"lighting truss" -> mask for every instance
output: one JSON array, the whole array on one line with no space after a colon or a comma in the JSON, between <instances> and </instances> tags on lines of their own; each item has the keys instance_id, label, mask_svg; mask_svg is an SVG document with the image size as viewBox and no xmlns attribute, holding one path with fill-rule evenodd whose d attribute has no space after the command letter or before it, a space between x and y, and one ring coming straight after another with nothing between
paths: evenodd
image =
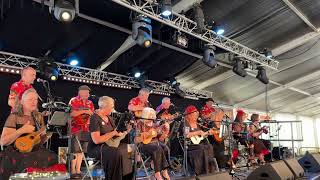
<instances>
[{"instance_id":1,"label":"lighting truss","mask_svg":"<svg viewBox=\"0 0 320 180\"><path fill-rule=\"evenodd\" d=\"M130 9L138 13L148 16L148 17L167 25L180 31L188 34L203 41L204 41L210 45L216 46L238 55L244 58L248 61L252 61L261 65L272 69L277 70L279 62L271 58L268 58L261 54L249 48L226 37L217 34L212 30L206 29L204 33L200 34L196 32L197 27L197 23L186 17L175 12L172 12L172 17L168 18L165 18L161 16L160 8L158 3L154 0L111 0L120 5Z\"/></svg>"},{"instance_id":2,"label":"lighting truss","mask_svg":"<svg viewBox=\"0 0 320 180\"><path fill-rule=\"evenodd\" d=\"M74 66L69 65L60 63L56 63L63 80L73 81L75 82L106 86L120 88L129 89L136 88L140 88L139 84L133 77L112 73L101 71L94 69L87 68ZM0 72L4 72L18 74L20 73L21 69L29 65L38 65L39 59L32 57L15 54L6 52L0 51ZM146 82L152 89L152 93L157 94L163 95L167 95L174 94L174 90L169 84L155 81L147 80ZM181 87L185 91L187 98L207 98L212 97L212 92L201 90L190 89Z\"/></svg>"}]
</instances>

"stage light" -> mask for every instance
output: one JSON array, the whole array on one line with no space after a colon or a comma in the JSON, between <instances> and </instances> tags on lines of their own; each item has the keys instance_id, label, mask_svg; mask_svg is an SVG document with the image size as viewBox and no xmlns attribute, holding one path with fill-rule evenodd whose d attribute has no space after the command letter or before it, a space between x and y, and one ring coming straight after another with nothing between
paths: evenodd
<instances>
[{"instance_id":1,"label":"stage light","mask_svg":"<svg viewBox=\"0 0 320 180\"><path fill-rule=\"evenodd\" d=\"M188 47L188 39L185 35L178 31L176 31L173 36L174 43L175 43L181 47L186 48Z\"/></svg>"},{"instance_id":2,"label":"stage light","mask_svg":"<svg viewBox=\"0 0 320 180\"><path fill-rule=\"evenodd\" d=\"M135 20L132 25L132 37L136 42L136 43L145 48L147 48L151 46L152 42L152 32L151 19L142 15L139 15Z\"/></svg>"},{"instance_id":3,"label":"stage light","mask_svg":"<svg viewBox=\"0 0 320 180\"><path fill-rule=\"evenodd\" d=\"M54 3L54 10L53 8L55 18L60 21L63 22L71 22L75 18L76 12L74 5L74 1L73 3L67 0L56 0Z\"/></svg>"},{"instance_id":4,"label":"stage light","mask_svg":"<svg viewBox=\"0 0 320 180\"><path fill-rule=\"evenodd\" d=\"M225 31L222 27L218 26L216 27L215 27L214 31L215 31L217 35L223 35Z\"/></svg>"},{"instance_id":5,"label":"stage light","mask_svg":"<svg viewBox=\"0 0 320 180\"><path fill-rule=\"evenodd\" d=\"M242 77L246 77L247 73L244 68L244 66L241 60L236 60L234 65L233 68L233 72L238 75Z\"/></svg>"},{"instance_id":6,"label":"stage light","mask_svg":"<svg viewBox=\"0 0 320 180\"><path fill-rule=\"evenodd\" d=\"M267 76L265 68L261 66L260 66L256 69L258 69L258 73L256 77L258 80L265 84L268 84L269 82L269 80Z\"/></svg>"},{"instance_id":7,"label":"stage light","mask_svg":"<svg viewBox=\"0 0 320 180\"><path fill-rule=\"evenodd\" d=\"M69 64L73 66L77 66L79 63L80 62L76 59L71 59L73 60L70 60Z\"/></svg>"},{"instance_id":8,"label":"stage light","mask_svg":"<svg viewBox=\"0 0 320 180\"><path fill-rule=\"evenodd\" d=\"M56 63L55 63L53 58L47 57L42 57L44 58L40 58L40 62L38 64L40 70L40 74L46 79L53 81L56 81L58 79L59 73L58 67Z\"/></svg>"},{"instance_id":9,"label":"stage light","mask_svg":"<svg viewBox=\"0 0 320 180\"><path fill-rule=\"evenodd\" d=\"M161 7L161 15L165 17L167 17L171 15L172 13L172 5L171 0L162 0Z\"/></svg>"},{"instance_id":10,"label":"stage light","mask_svg":"<svg viewBox=\"0 0 320 180\"><path fill-rule=\"evenodd\" d=\"M263 54L268 58L272 58L273 57L272 52L270 49L265 48L263 51Z\"/></svg>"},{"instance_id":11,"label":"stage light","mask_svg":"<svg viewBox=\"0 0 320 180\"><path fill-rule=\"evenodd\" d=\"M170 86L174 87L178 82L177 81L174 77L170 77L169 80L169 82Z\"/></svg>"},{"instance_id":12,"label":"stage light","mask_svg":"<svg viewBox=\"0 0 320 180\"><path fill-rule=\"evenodd\" d=\"M204 51L204 54L202 60L204 64L212 68L215 68L217 65L217 60L215 58L215 52L213 52L217 49L213 46L207 46Z\"/></svg>"},{"instance_id":13,"label":"stage light","mask_svg":"<svg viewBox=\"0 0 320 180\"><path fill-rule=\"evenodd\" d=\"M134 75L135 78L140 78L141 77L141 73L139 72L135 72Z\"/></svg>"},{"instance_id":14,"label":"stage light","mask_svg":"<svg viewBox=\"0 0 320 180\"><path fill-rule=\"evenodd\" d=\"M206 29L205 23L205 19L203 11L201 5L199 3L195 3L197 4L194 4L193 10L194 14L194 19L197 24L197 32L199 33L203 33Z\"/></svg>"}]
</instances>

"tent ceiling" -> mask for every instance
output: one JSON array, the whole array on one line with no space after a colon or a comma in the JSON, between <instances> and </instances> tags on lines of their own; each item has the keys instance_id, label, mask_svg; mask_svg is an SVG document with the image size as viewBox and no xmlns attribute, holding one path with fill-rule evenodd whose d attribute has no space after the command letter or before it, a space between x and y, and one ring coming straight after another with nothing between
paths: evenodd
<instances>
[{"instance_id":1,"label":"tent ceiling","mask_svg":"<svg viewBox=\"0 0 320 180\"><path fill-rule=\"evenodd\" d=\"M320 82L317 77L311 77L307 76L320 68L320 56L318 38L314 39L277 57L280 62L278 71L268 71L269 78L275 83L268 84L268 91L296 80L302 77L309 77L293 85L294 90L290 90L284 86L279 92L268 95L268 102L266 107L264 95L267 87L251 76L244 78L234 75L228 67L218 66L215 70L203 65L200 59L155 43L148 49L144 49L138 46L134 46L122 54L104 70L123 74L127 74L134 66L145 70L151 80L163 81L171 76L175 76L183 86L209 90L214 93L214 97L217 101L232 105L247 101L251 103L245 103L245 108L265 110L267 106L269 110L297 113L312 116L320 113L316 97L320 96ZM24 2L22 7L19 1L11 1L11 6L5 3L4 18L0 22L0 50L36 57L40 57L47 53L60 62L64 62L68 54L73 53L80 59L82 67L96 68L113 54L127 38L129 34L78 17L71 24L63 24L59 22L48 12L48 8L29 0ZM202 0L206 21L215 21L224 26L227 36L253 49L268 47L274 49L306 34L314 31L293 11L281 0L244 0L240 1L224 0ZM130 12L129 10L116 4L109 0L80 0L80 13L115 24L126 29L131 29ZM291 2L316 28L320 28L320 1L314 0L291 0ZM153 22L154 38L163 41L168 41L162 37L161 32L166 28L157 22ZM187 51L201 55L201 50L188 47ZM173 4L179 3L181 0L174 0Z\"/></svg>"}]
</instances>

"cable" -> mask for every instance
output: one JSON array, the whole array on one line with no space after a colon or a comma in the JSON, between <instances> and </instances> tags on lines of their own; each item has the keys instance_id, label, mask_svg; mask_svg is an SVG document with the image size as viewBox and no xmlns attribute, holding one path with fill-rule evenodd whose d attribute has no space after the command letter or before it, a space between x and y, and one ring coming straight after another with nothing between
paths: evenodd
<instances>
[{"instance_id":1,"label":"cable","mask_svg":"<svg viewBox=\"0 0 320 180\"><path fill-rule=\"evenodd\" d=\"M318 38L311 46L302 52L293 56L279 59L277 60L282 60L291 59L301 55L309 51L310 50L319 42L320 38Z\"/></svg>"}]
</instances>

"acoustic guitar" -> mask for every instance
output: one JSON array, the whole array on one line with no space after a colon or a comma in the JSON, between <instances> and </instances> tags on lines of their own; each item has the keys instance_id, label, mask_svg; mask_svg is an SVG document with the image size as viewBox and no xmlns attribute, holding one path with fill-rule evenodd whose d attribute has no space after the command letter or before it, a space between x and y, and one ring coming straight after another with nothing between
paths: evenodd
<instances>
[{"instance_id":1,"label":"acoustic guitar","mask_svg":"<svg viewBox=\"0 0 320 180\"><path fill-rule=\"evenodd\" d=\"M31 152L35 145L38 145L41 141L41 133L42 133L46 130L44 126L40 129L41 130L28 134L28 135L17 138L15 142L15 147L22 153L26 153Z\"/></svg>"}]
</instances>

